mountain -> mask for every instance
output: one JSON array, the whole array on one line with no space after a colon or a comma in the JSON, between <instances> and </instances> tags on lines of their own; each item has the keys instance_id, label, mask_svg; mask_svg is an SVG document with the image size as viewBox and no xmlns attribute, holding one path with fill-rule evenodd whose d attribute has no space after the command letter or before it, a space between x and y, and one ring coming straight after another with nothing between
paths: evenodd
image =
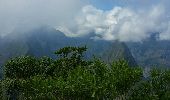
<instances>
[{"instance_id":1,"label":"mountain","mask_svg":"<svg viewBox=\"0 0 170 100\"><path fill-rule=\"evenodd\" d=\"M0 37L0 66L2 66L5 62L11 58L23 55L32 55L37 57L48 56L54 58L57 56L53 53L58 49L67 46L84 46L86 45L88 49L85 55L86 60L87 59L91 59L94 55L100 58L104 61L108 63L108 64L120 59L124 59L128 61L131 66L136 66L138 65L142 67L166 67L166 68L170 67L170 42L168 41L157 41L156 36L152 36L152 37L143 41L144 42L130 43L128 42L126 43L115 41L94 40L90 38L93 37L93 33L90 35L82 37L69 37L65 36L65 34L52 28L42 27L40 28L25 32L16 31L11 34L8 35L3 37Z\"/></svg>"},{"instance_id":2,"label":"mountain","mask_svg":"<svg viewBox=\"0 0 170 100\"><path fill-rule=\"evenodd\" d=\"M88 49L85 55L85 58L88 59L92 58L94 56L100 57L100 58L109 63L110 63L114 60L122 59L126 59L129 63L130 65L135 66L136 66L135 60L134 59L125 43L116 42L112 42L101 40L94 40L89 37L91 37L90 35L82 37L68 37L64 35L65 34L52 28L49 28L43 27L41 28L35 29L31 31L23 33L16 32L13 34L2 38L1 41L2 41L0 44L0 54L3 56L0 56L0 63L2 64L10 58L22 55L32 55L38 57L45 56L49 56L53 58L55 58L54 51L60 48L67 46L84 46L86 45Z\"/></svg>"},{"instance_id":3,"label":"mountain","mask_svg":"<svg viewBox=\"0 0 170 100\"><path fill-rule=\"evenodd\" d=\"M141 43L127 43L128 46L132 53L132 54L136 61L140 66L147 67L166 67L166 68L170 67L170 42L168 41L164 41L158 40L156 39L156 35L151 36L149 39L147 39Z\"/></svg>"},{"instance_id":4,"label":"mountain","mask_svg":"<svg viewBox=\"0 0 170 100\"><path fill-rule=\"evenodd\" d=\"M123 59L127 60L128 59L130 65L134 66L138 65L137 64L131 53L131 52L125 43L121 42L115 42L117 41L113 42L111 48L107 50L104 54L106 56L103 56L103 60L109 63L113 61L120 60L118 59Z\"/></svg>"}]
</instances>

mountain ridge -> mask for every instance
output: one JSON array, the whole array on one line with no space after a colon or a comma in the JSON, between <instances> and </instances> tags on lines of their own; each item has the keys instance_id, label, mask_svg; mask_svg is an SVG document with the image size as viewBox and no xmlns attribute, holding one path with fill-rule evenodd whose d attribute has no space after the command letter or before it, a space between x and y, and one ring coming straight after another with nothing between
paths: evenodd
<instances>
[{"instance_id":1,"label":"mountain ridge","mask_svg":"<svg viewBox=\"0 0 170 100\"><path fill-rule=\"evenodd\" d=\"M9 39L10 42L8 44L8 41L0 45L1 49L3 44L4 47L3 53L2 49L0 53L6 54L4 53L8 52L8 56L5 55L5 61L0 60L2 64L10 58L22 55L30 55L38 57L47 56L54 58L55 58L55 53L54 55L55 50L62 48L66 46L84 46L86 45L88 49L87 53L85 55L86 58L89 59L93 57L93 55L99 57L105 61L109 63L111 63L112 60L117 60L113 57L115 56L109 57L110 56L106 54L109 50L115 49L114 48L111 47L117 44L118 45L116 49L119 48L124 51L122 53L120 60L122 57L126 59L132 66L136 65L135 61L132 55L130 58L127 58L126 55L131 55L131 54L128 49L128 51L126 51L128 47L123 44L124 43L113 42L101 40L94 40L90 38L90 36L81 37L75 38L77 37L68 37L64 35L65 34L57 30L53 29L45 28L43 27L38 29L30 31L27 33L23 33L18 36L18 38L16 35L16 38L12 37L10 37L15 39ZM112 51L109 52L111 53L116 54L114 50ZM108 61L106 60L105 59L105 58L109 59ZM3 58L1 57L0 57L1 60ZM4 40L9 40L7 39L6 39Z\"/></svg>"}]
</instances>

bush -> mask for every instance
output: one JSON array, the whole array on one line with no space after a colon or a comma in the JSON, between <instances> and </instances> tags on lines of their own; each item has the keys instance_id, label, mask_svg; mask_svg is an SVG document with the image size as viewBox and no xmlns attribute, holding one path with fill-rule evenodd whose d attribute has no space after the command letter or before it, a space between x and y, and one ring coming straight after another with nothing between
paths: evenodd
<instances>
[{"instance_id":1,"label":"bush","mask_svg":"<svg viewBox=\"0 0 170 100\"><path fill-rule=\"evenodd\" d=\"M35 75L39 74L39 72L41 69L39 66L38 60L36 58L29 56L21 56L23 57L19 57L12 59L6 63L4 67L5 69L5 78L9 78L13 79L24 78L22 79L28 78Z\"/></svg>"},{"instance_id":2,"label":"bush","mask_svg":"<svg viewBox=\"0 0 170 100\"><path fill-rule=\"evenodd\" d=\"M153 69L152 71L151 69L151 74L149 79L140 81L140 82L135 85L130 91L129 95L130 99L135 99L144 100L142 99L155 100L159 99L162 100L169 100L170 98L170 70Z\"/></svg>"},{"instance_id":3,"label":"bush","mask_svg":"<svg viewBox=\"0 0 170 100\"><path fill-rule=\"evenodd\" d=\"M21 100L25 99L28 100L56 100L60 99L65 100L69 99L70 100L80 100L78 99L85 100L90 99L94 100L105 99L118 99L141 100L154 100L159 99L166 100L170 99L170 70L163 70L155 69L151 71L151 75L148 79L144 79L142 75L142 69L138 67L133 67L129 66L127 62L124 60L115 61L110 65L105 64L104 62L98 59L94 59L90 61L83 60L83 52L86 51L86 47L65 47L56 52L58 58L54 60L48 57L37 58L29 56L25 56L19 57L12 59L6 63L5 68L5 75L4 79L0 83L1 90L0 92L0 96L2 100L14 99Z\"/></svg>"}]
</instances>

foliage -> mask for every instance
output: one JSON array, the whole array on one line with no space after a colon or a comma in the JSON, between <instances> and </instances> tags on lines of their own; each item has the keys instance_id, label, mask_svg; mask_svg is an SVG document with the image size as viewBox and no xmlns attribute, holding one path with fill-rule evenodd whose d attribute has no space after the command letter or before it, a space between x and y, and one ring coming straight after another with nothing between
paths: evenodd
<instances>
[{"instance_id":1,"label":"foliage","mask_svg":"<svg viewBox=\"0 0 170 100\"><path fill-rule=\"evenodd\" d=\"M38 74L40 69L38 65L40 64L37 63L37 59L33 57L27 56L21 56L23 57L19 57L12 59L6 63L5 68L5 77L8 78L13 78L11 79L16 78L30 78L28 77L33 76L37 74Z\"/></svg>"},{"instance_id":2,"label":"foliage","mask_svg":"<svg viewBox=\"0 0 170 100\"><path fill-rule=\"evenodd\" d=\"M113 62L112 67L111 65L112 70L111 70L112 72L111 73L113 77L112 78L112 79L115 83L116 90L120 93L123 93L128 91L131 87L132 86L137 82L141 80L142 76L142 72L140 68L129 67L128 63L124 60L120 60L116 62Z\"/></svg>"},{"instance_id":3,"label":"foliage","mask_svg":"<svg viewBox=\"0 0 170 100\"><path fill-rule=\"evenodd\" d=\"M121 60L115 61L110 65L105 64L104 62L96 58L92 60L88 61L83 59L83 54L85 50L86 52L87 47L66 47L54 52L59 57L56 59L52 59L48 57L37 58L29 56L25 56L14 58L6 63L4 72L5 76L3 80L0 81L0 88L1 86L0 96L2 100L14 99L19 100L24 100L22 99L29 100L67 100L83 100L118 99L143 100L153 100L157 99L168 100L170 97L169 93L170 93L170 70L162 70L156 69L152 70L149 79L144 79L142 75L142 69L138 67L133 67L129 66L125 60Z\"/></svg>"},{"instance_id":4,"label":"foliage","mask_svg":"<svg viewBox=\"0 0 170 100\"><path fill-rule=\"evenodd\" d=\"M137 85L133 87L130 94L130 99L137 99L141 100L145 99L150 100L158 100L156 99L165 100L169 100L170 98L170 70L162 70L158 69L154 69L151 71L151 75L149 79L140 81L140 82L136 84Z\"/></svg>"}]
</instances>

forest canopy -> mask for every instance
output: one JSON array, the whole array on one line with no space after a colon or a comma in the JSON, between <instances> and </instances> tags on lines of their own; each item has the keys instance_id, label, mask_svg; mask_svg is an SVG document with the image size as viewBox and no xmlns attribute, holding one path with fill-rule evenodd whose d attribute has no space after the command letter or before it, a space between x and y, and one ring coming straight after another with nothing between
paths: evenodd
<instances>
[{"instance_id":1,"label":"forest canopy","mask_svg":"<svg viewBox=\"0 0 170 100\"><path fill-rule=\"evenodd\" d=\"M95 57L90 60L84 59L84 52L88 49L85 47L65 47L56 51L55 53L57 57L53 59L49 57L44 57L38 58L31 56L23 56L14 58L8 61L4 66L4 78L0 82L1 91L0 92L0 98L3 100L13 99L16 100L74 100L86 100L92 99L97 100L106 99L113 100L111 99L126 100L155 100L157 99L166 100L170 99L170 70L152 69L149 73L149 77L143 77L143 71L141 67L135 67L129 66L127 61L123 60L114 61L110 64L107 64L99 59Z\"/></svg>"}]
</instances>

